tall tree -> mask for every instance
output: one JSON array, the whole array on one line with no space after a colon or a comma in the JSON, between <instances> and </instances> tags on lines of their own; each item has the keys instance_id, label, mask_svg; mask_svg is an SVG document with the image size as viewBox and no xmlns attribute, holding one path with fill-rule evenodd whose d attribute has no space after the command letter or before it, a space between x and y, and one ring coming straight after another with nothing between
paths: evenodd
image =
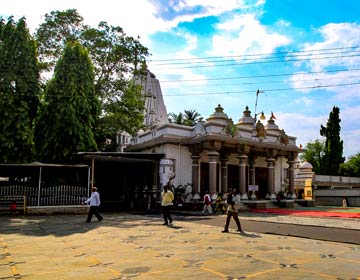
<instances>
[{"instance_id":1,"label":"tall tree","mask_svg":"<svg viewBox=\"0 0 360 280\"><path fill-rule=\"evenodd\" d=\"M322 158L324 154L325 145L323 141L317 139L313 142L307 143L305 147L305 152L299 156L301 160L309 162L313 167L313 171L317 174L321 174L322 170L321 168L321 164Z\"/></svg>"},{"instance_id":2,"label":"tall tree","mask_svg":"<svg viewBox=\"0 0 360 280\"><path fill-rule=\"evenodd\" d=\"M335 175L339 174L339 170L341 163L343 163L345 159L343 156L343 142L340 137L340 131L341 129L340 124L341 120L339 116L340 111L339 108L334 106L332 111L330 112L328 121L326 127L321 124L320 135L326 137L325 144L324 155L322 158L321 164L322 174L327 175Z\"/></svg>"},{"instance_id":3,"label":"tall tree","mask_svg":"<svg viewBox=\"0 0 360 280\"><path fill-rule=\"evenodd\" d=\"M34 155L34 120L36 116L38 108L40 91L39 78L39 73L35 41L30 35L26 25L25 18L21 18L16 24L11 17L6 24L1 18L0 31L0 131L0 161L4 163L20 163L33 161Z\"/></svg>"},{"instance_id":4,"label":"tall tree","mask_svg":"<svg viewBox=\"0 0 360 280\"><path fill-rule=\"evenodd\" d=\"M83 23L83 19L76 10L71 9L64 11L55 11L45 15L45 20L38 29L36 35L38 41L41 59L47 70L51 70L54 63L59 57L66 43L75 39L79 40L83 46L87 48L94 65L95 77L94 81L95 85L95 93L100 99L102 103L102 112L101 119L97 120L96 125L96 137L100 150L104 144L103 139L110 136L113 138L118 131L122 130L126 131L130 126L132 130L140 130L142 123L138 123L138 114L124 114L121 112L130 112L133 108L133 101L140 106L142 101L141 95L135 92L141 89L136 89L130 84L132 80L131 77L139 71L149 53L147 48L141 45L138 38L127 36L121 27L108 25L106 22L100 22L97 28L93 28L88 26ZM131 102L125 100L120 102L122 98L126 99L130 98ZM116 122L119 124L116 127L110 126ZM129 90L135 94L129 97ZM131 106L124 111L125 105ZM109 132L116 133L112 135L108 135ZM140 108L141 113L144 108ZM126 122L121 121L125 118Z\"/></svg>"},{"instance_id":5,"label":"tall tree","mask_svg":"<svg viewBox=\"0 0 360 280\"><path fill-rule=\"evenodd\" d=\"M59 60L55 68L54 76L47 86L45 93L45 101L39 119L36 131L36 136L44 141L37 143L37 149L42 160L50 162L52 161L63 162L71 160L76 152L96 150L96 143L94 139L93 127L96 119L99 113L100 105L94 90L94 76L93 67L86 49L77 42L69 42L66 47L63 55Z\"/></svg>"}]
</instances>

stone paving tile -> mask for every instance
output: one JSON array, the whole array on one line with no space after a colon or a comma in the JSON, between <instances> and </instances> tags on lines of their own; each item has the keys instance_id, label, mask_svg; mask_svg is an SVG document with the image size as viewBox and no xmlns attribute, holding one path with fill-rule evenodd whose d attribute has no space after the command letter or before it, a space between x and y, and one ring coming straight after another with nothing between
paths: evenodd
<instances>
[{"instance_id":1,"label":"stone paving tile","mask_svg":"<svg viewBox=\"0 0 360 280\"><path fill-rule=\"evenodd\" d=\"M84 224L84 216L65 216L29 217L13 220L0 220L0 279L24 279L35 280L48 279L52 280L83 279L109 280L158 279L224 279L228 280L247 279L360 279L360 246L356 245L322 241L292 237L252 233L239 234L233 231L228 234L222 234L219 227L197 224L193 222L176 222L173 227L162 226L162 219L154 216L150 217L125 214L105 214L105 220L99 223Z\"/></svg>"}]
</instances>

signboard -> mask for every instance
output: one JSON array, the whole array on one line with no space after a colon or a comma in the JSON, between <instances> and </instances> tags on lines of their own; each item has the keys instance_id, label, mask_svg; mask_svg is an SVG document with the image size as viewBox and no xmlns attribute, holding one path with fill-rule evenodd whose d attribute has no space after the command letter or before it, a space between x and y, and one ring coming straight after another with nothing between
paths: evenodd
<instances>
[{"instance_id":1,"label":"signboard","mask_svg":"<svg viewBox=\"0 0 360 280\"><path fill-rule=\"evenodd\" d=\"M249 185L248 187L248 191L258 191L258 185Z\"/></svg>"}]
</instances>

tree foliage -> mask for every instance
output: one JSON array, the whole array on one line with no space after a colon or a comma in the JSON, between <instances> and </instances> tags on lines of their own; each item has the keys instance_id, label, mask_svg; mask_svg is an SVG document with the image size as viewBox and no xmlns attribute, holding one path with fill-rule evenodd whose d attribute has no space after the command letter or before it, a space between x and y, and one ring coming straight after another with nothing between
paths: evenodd
<instances>
[{"instance_id":1,"label":"tree foliage","mask_svg":"<svg viewBox=\"0 0 360 280\"><path fill-rule=\"evenodd\" d=\"M0 21L0 118L0 162L5 163L14 163L29 162L33 160L34 156L34 142L33 125L37 113L40 93L39 74L35 41L30 35L26 25L25 18L21 18L16 24L10 17L6 24L2 18Z\"/></svg>"},{"instance_id":2,"label":"tree foliage","mask_svg":"<svg viewBox=\"0 0 360 280\"><path fill-rule=\"evenodd\" d=\"M100 111L100 105L94 90L94 78L93 67L86 49L77 42L69 42L66 47L63 56L59 59L54 72L54 77L49 82L45 91L45 100L37 124L36 133L37 139L43 139L41 143L37 141L37 149L41 160L53 162L53 161L64 162L71 160L75 153L82 151L88 151L95 150L97 146L94 137L93 128L97 117Z\"/></svg>"},{"instance_id":3,"label":"tree foliage","mask_svg":"<svg viewBox=\"0 0 360 280\"><path fill-rule=\"evenodd\" d=\"M299 156L302 161L306 161L310 163L313 167L313 171L317 174L321 174L322 170L321 169L321 161L324 154L325 145L323 141L317 139L314 141L306 144L304 153Z\"/></svg>"},{"instance_id":4,"label":"tree foliage","mask_svg":"<svg viewBox=\"0 0 360 280\"><path fill-rule=\"evenodd\" d=\"M352 156L346 162L341 164L340 167L340 174L344 176L349 176L360 177L360 153L357 154Z\"/></svg>"},{"instance_id":5,"label":"tree foliage","mask_svg":"<svg viewBox=\"0 0 360 280\"><path fill-rule=\"evenodd\" d=\"M139 128L142 128L144 119L143 112L144 103L141 91L141 86L137 85L133 82L129 82L123 92L121 99L116 99L110 102L104 104L104 108L108 113L99 118L96 127L96 142L101 144L102 150L116 150L116 133L121 130L126 132L133 136L138 132Z\"/></svg>"},{"instance_id":6,"label":"tree foliage","mask_svg":"<svg viewBox=\"0 0 360 280\"><path fill-rule=\"evenodd\" d=\"M184 110L184 124L188 126L193 126L198 122L200 115L197 111L193 109L191 110Z\"/></svg>"},{"instance_id":7,"label":"tree foliage","mask_svg":"<svg viewBox=\"0 0 360 280\"><path fill-rule=\"evenodd\" d=\"M147 48L141 45L138 38L127 36L121 27L108 25L106 22L100 22L97 28L93 28L88 26L83 23L83 19L76 10L72 9L64 11L55 11L45 15L45 21L41 24L36 33L36 37L39 45L40 59L47 71L51 70L56 61L59 57L66 43L70 41L77 40L88 49L90 57L94 66L94 82L95 94L100 98L102 106L102 111L101 118L96 121L96 138L98 142L98 146L101 150L106 145L104 139L114 138L116 133L120 130L133 134L134 130L139 130L143 124L139 120L139 112L143 112L144 106L140 93L142 89L132 86L132 76L138 72L149 54Z\"/></svg>"},{"instance_id":8,"label":"tree foliage","mask_svg":"<svg viewBox=\"0 0 360 280\"><path fill-rule=\"evenodd\" d=\"M328 121L326 127L321 124L320 135L326 137L325 144L324 154L322 158L321 163L322 174L327 175L335 175L339 174L339 170L341 163L343 163L345 159L343 156L343 142L340 137L340 131L341 129L340 124L341 120L339 116L340 111L339 108L334 106L332 111L330 112Z\"/></svg>"},{"instance_id":9,"label":"tree foliage","mask_svg":"<svg viewBox=\"0 0 360 280\"><path fill-rule=\"evenodd\" d=\"M168 121L171 123L179 124L180 125L184 125L184 118L183 113L180 112L179 114L173 113L173 112L168 114Z\"/></svg>"},{"instance_id":10,"label":"tree foliage","mask_svg":"<svg viewBox=\"0 0 360 280\"><path fill-rule=\"evenodd\" d=\"M189 126L193 126L199 121L200 115L196 110L192 109L188 110L184 110L184 113L180 112L179 114L173 113L169 113L168 116L168 120L171 124L172 123Z\"/></svg>"}]
</instances>

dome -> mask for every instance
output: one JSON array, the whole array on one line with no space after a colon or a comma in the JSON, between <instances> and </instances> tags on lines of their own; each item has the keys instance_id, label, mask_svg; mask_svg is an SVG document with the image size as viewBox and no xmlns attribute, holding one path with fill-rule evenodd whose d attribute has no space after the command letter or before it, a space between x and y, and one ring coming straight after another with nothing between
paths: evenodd
<instances>
[{"instance_id":1,"label":"dome","mask_svg":"<svg viewBox=\"0 0 360 280\"><path fill-rule=\"evenodd\" d=\"M313 169L312 163L311 165L310 163L306 161L304 162L300 165L300 169Z\"/></svg>"},{"instance_id":2,"label":"dome","mask_svg":"<svg viewBox=\"0 0 360 280\"><path fill-rule=\"evenodd\" d=\"M244 112L243 110L243 114L242 118L240 118L237 124L239 126L245 125L252 126L254 125L254 118L251 117L251 111L250 111L248 106L247 105Z\"/></svg>"},{"instance_id":3,"label":"dome","mask_svg":"<svg viewBox=\"0 0 360 280\"><path fill-rule=\"evenodd\" d=\"M220 104L215 108L215 112L214 113L210 115L209 119L216 118L224 118L228 119L227 113L226 115L223 111L223 109Z\"/></svg>"},{"instance_id":4,"label":"dome","mask_svg":"<svg viewBox=\"0 0 360 280\"><path fill-rule=\"evenodd\" d=\"M223 109L220 104L215 108L215 112L214 113L210 115L210 117L205 120L210 121L218 121L226 123L229 121L228 115L223 112Z\"/></svg>"}]
</instances>

